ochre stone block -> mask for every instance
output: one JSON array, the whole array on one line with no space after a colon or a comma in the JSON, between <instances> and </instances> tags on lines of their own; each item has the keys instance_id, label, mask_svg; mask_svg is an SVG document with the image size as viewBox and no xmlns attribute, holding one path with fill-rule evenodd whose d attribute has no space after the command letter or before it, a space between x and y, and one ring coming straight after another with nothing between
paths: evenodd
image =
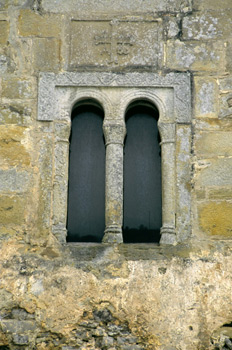
<instances>
[{"instance_id":1,"label":"ochre stone block","mask_svg":"<svg viewBox=\"0 0 232 350\"><path fill-rule=\"evenodd\" d=\"M168 41L167 46L167 68L174 69L184 70L189 69L197 71L224 71L225 67L224 62L225 51L223 42L198 42L194 41L182 42L178 40L174 41Z\"/></svg>"},{"instance_id":2,"label":"ochre stone block","mask_svg":"<svg viewBox=\"0 0 232 350\"><path fill-rule=\"evenodd\" d=\"M219 199L223 200L228 199L229 201L232 197L232 188L228 187L219 187L221 188L211 189L209 191L209 196L208 194L209 199Z\"/></svg>"},{"instance_id":3,"label":"ochre stone block","mask_svg":"<svg viewBox=\"0 0 232 350\"><path fill-rule=\"evenodd\" d=\"M56 15L46 15L42 16L33 12L29 10L25 9L20 11L20 15L18 19L18 23L19 35L22 36L28 36L49 37L59 37L61 29L61 17Z\"/></svg>"},{"instance_id":4,"label":"ochre stone block","mask_svg":"<svg viewBox=\"0 0 232 350\"><path fill-rule=\"evenodd\" d=\"M60 50L59 45L59 40L58 40L54 38L37 38L33 40L32 47L32 58L33 66L36 71L58 71L59 67L59 54Z\"/></svg>"},{"instance_id":5,"label":"ochre stone block","mask_svg":"<svg viewBox=\"0 0 232 350\"><path fill-rule=\"evenodd\" d=\"M35 82L31 79L22 79L24 80L13 78L4 78L2 81L2 96L7 98L14 99L30 99L34 97L35 97Z\"/></svg>"},{"instance_id":6,"label":"ochre stone block","mask_svg":"<svg viewBox=\"0 0 232 350\"><path fill-rule=\"evenodd\" d=\"M25 206L26 204L25 197L23 198L19 196L10 196L2 195L4 196L0 196L0 219L1 225L16 224L23 224L24 220L24 216Z\"/></svg>"},{"instance_id":7,"label":"ochre stone block","mask_svg":"<svg viewBox=\"0 0 232 350\"><path fill-rule=\"evenodd\" d=\"M232 156L232 133L231 131L225 132L227 131L220 131L218 132L203 132L197 135L196 140L195 148L197 156L203 156L203 154L206 158L220 156L226 156L224 157Z\"/></svg>"},{"instance_id":8,"label":"ochre stone block","mask_svg":"<svg viewBox=\"0 0 232 350\"><path fill-rule=\"evenodd\" d=\"M25 105L25 102L21 103L23 104L13 102L15 103L9 104L0 105L0 124L12 124L23 125L27 124L30 120L32 112L32 108L29 106Z\"/></svg>"},{"instance_id":9,"label":"ochre stone block","mask_svg":"<svg viewBox=\"0 0 232 350\"><path fill-rule=\"evenodd\" d=\"M24 127L14 126L1 126L0 131L1 136L0 145L0 165L5 166L3 165L12 166L26 166L30 165L30 156L25 147L21 142L25 139L24 133L26 129Z\"/></svg>"},{"instance_id":10,"label":"ochre stone block","mask_svg":"<svg viewBox=\"0 0 232 350\"><path fill-rule=\"evenodd\" d=\"M222 202L215 202L205 203L200 206L198 210L199 214L199 220L200 228L206 233L211 235L232 236L232 203L224 201Z\"/></svg>"},{"instance_id":11,"label":"ochre stone block","mask_svg":"<svg viewBox=\"0 0 232 350\"><path fill-rule=\"evenodd\" d=\"M199 167L200 171L200 172L197 177L197 185L200 186L232 186L232 176L231 178L232 170L232 157L227 157L229 158L223 158L207 159L204 161L200 161Z\"/></svg>"},{"instance_id":12,"label":"ochre stone block","mask_svg":"<svg viewBox=\"0 0 232 350\"><path fill-rule=\"evenodd\" d=\"M9 23L6 21L1 21L0 19L0 44L6 44L8 39L9 31Z\"/></svg>"}]
</instances>

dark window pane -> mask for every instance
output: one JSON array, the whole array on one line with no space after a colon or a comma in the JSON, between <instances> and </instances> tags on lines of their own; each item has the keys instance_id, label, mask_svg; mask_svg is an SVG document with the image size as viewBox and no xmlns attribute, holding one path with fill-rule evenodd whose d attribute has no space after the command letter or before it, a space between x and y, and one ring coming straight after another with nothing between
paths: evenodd
<instances>
[{"instance_id":1,"label":"dark window pane","mask_svg":"<svg viewBox=\"0 0 232 350\"><path fill-rule=\"evenodd\" d=\"M123 235L124 242L128 243L145 242L159 242L160 238L160 229L162 222L161 185L161 158L159 141L159 134L157 125L158 113L154 108L142 105L131 108L128 112L126 116L127 135L125 143L124 166L124 212Z\"/></svg>"},{"instance_id":2,"label":"dark window pane","mask_svg":"<svg viewBox=\"0 0 232 350\"><path fill-rule=\"evenodd\" d=\"M68 237L67 241L78 242L100 242L103 238L105 222L104 218L105 204L105 148L102 129L103 117L103 112L100 108L89 105L87 106L82 106L74 110L72 114L72 126L70 140L69 171L68 209L68 218L67 223Z\"/></svg>"}]
</instances>

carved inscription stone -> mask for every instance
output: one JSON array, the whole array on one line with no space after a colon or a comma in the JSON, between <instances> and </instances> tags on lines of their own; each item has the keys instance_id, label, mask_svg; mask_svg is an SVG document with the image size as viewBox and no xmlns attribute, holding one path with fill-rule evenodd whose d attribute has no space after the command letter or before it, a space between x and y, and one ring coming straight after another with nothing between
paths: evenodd
<instances>
[{"instance_id":1,"label":"carved inscription stone","mask_svg":"<svg viewBox=\"0 0 232 350\"><path fill-rule=\"evenodd\" d=\"M140 22L142 21L103 20L99 21L81 20L71 20L70 39L71 40L69 62L71 69L82 67L91 66L95 67L116 66L157 66L158 62L159 49L158 30L158 22L153 20Z\"/></svg>"}]
</instances>

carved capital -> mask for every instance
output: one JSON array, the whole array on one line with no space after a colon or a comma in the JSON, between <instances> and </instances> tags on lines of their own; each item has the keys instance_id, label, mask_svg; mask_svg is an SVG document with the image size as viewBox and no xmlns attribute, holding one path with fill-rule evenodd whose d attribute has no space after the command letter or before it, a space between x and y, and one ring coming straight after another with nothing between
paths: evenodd
<instances>
[{"instance_id":1,"label":"carved capital","mask_svg":"<svg viewBox=\"0 0 232 350\"><path fill-rule=\"evenodd\" d=\"M166 143L175 143L175 123L168 123L158 122L158 126L161 138L161 144Z\"/></svg>"},{"instance_id":2,"label":"carved capital","mask_svg":"<svg viewBox=\"0 0 232 350\"><path fill-rule=\"evenodd\" d=\"M109 121L105 121L103 125L103 129L105 140L106 147L109 144L118 144L123 145L126 132L125 122L124 121L120 122L111 121L107 120Z\"/></svg>"},{"instance_id":3,"label":"carved capital","mask_svg":"<svg viewBox=\"0 0 232 350\"><path fill-rule=\"evenodd\" d=\"M177 243L175 228L176 227L168 226L164 225L161 229L160 234L161 232L161 238L160 243L163 244L170 244L172 245Z\"/></svg>"}]
</instances>

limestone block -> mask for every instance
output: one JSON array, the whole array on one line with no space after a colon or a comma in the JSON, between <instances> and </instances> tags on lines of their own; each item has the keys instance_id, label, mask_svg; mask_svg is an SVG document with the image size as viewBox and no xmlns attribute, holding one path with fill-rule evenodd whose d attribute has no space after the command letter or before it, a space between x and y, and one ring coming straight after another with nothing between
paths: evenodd
<instances>
[{"instance_id":1,"label":"limestone block","mask_svg":"<svg viewBox=\"0 0 232 350\"><path fill-rule=\"evenodd\" d=\"M228 75L230 76L227 76L223 78L219 79L219 87L221 92L229 92L231 91L232 93L232 75Z\"/></svg>"},{"instance_id":2,"label":"limestone block","mask_svg":"<svg viewBox=\"0 0 232 350\"><path fill-rule=\"evenodd\" d=\"M14 103L0 105L0 124L10 124L25 125L29 123L31 119L32 109L29 105L25 104L25 102L21 103L12 102Z\"/></svg>"},{"instance_id":3,"label":"limestone block","mask_svg":"<svg viewBox=\"0 0 232 350\"><path fill-rule=\"evenodd\" d=\"M212 159L200 162L200 164L197 175L197 185L200 186L232 186L232 158L220 158L218 159Z\"/></svg>"},{"instance_id":4,"label":"limestone block","mask_svg":"<svg viewBox=\"0 0 232 350\"><path fill-rule=\"evenodd\" d=\"M42 4L44 11L61 12L71 12L69 13L78 12L91 13L94 8L94 12L101 12L105 13L106 9L110 9L110 12L123 13L123 14L133 12L140 12L144 13L154 11L173 11L177 12L181 10L186 11L191 10L191 6L190 1L186 0L180 1L182 0L144 0L142 3L140 0L128 1L120 0L116 1L112 0L103 0L97 2L93 0L79 0L78 2L74 0L66 0L65 2L62 0L51 1L49 0L43 0Z\"/></svg>"},{"instance_id":5,"label":"limestone block","mask_svg":"<svg viewBox=\"0 0 232 350\"><path fill-rule=\"evenodd\" d=\"M232 132L230 131L221 131L217 132L215 131L213 132L202 132L197 134L196 139L195 146L195 150L197 157L203 157L208 158L220 156L224 156L227 157L232 156Z\"/></svg>"},{"instance_id":6,"label":"limestone block","mask_svg":"<svg viewBox=\"0 0 232 350\"><path fill-rule=\"evenodd\" d=\"M7 72L8 64L8 57L6 55L0 54L0 74L5 74Z\"/></svg>"},{"instance_id":7,"label":"limestone block","mask_svg":"<svg viewBox=\"0 0 232 350\"><path fill-rule=\"evenodd\" d=\"M157 66L160 53L159 44L159 24L157 20L142 21L122 21L118 20L106 21L90 21L72 20L70 26L70 51L69 64L72 69L82 66L106 66L110 65L129 66Z\"/></svg>"},{"instance_id":8,"label":"limestone block","mask_svg":"<svg viewBox=\"0 0 232 350\"><path fill-rule=\"evenodd\" d=\"M222 42L201 42L199 43L195 41L183 42L178 40L174 41L168 41L166 55L167 53L167 68L174 69L184 70L189 69L196 71L224 71L224 46Z\"/></svg>"},{"instance_id":9,"label":"limestone block","mask_svg":"<svg viewBox=\"0 0 232 350\"><path fill-rule=\"evenodd\" d=\"M31 161L28 151L25 146L22 142L25 138L25 134L24 133L26 129L23 127L10 125L8 126L3 126L3 124L0 128L1 139L0 142L0 165L2 166L6 165L7 166L17 166L28 167Z\"/></svg>"},{"instance_id":10,"label":"limestone block","mask_svg":"<svg viewBox=\"0 0 232 350\"><path fill-rule=\"evenodd\" d=\"M19 16L18 21L19 36L25 36L52 37L56 37L56 38L60 36L61 28L61 17L54 15L44 15L42 16L34 12L27 9L22 9Z\"/></svg>"},{"instance_id":11,"label":"limestone block","mask_svg":"<svg viewBox=\"0 0 232 350\"><path fill-rule=\"evenodd\" d=\"M2 0L0 3L0 11L2 10L6 10L8 7L14 5L12 6L23 7L27 7L25 6L29 7L31 5L29 0L29 3L28 0Z\"/></svg>"},{"instance_id":12,"label":"limestone block","mask_svg":"<svg viewBox=\"0 0 232 350\"><path fill-rule=\"evenodd\" d=\"M8 39L9 31L9 23L6 21L0 20L0 44L6 44Z\"/></svg>"},{"instance_id":13,"label":"limestone block","mask_svg":"<svg viewBox=\"0 0 232 350\"><path fill-rule=\"evenodd\" d=\"M24 223L24 215L26 203L26 199L25 197L17 196L11 196L3 195L1 196L0 197L0 221L1 225L16 224L20 225Z\"/></svg>"},{"instance_id":14,"label":"limestone block","mask_svg":"<svg viewBox=\"0 0 232 350\"><path fill-rule=\"evenodd\" d=\"M17 79L14 77L10 77L8 78L3 78L2 81L2 97L3 97L11 99L30 99L35 97L35 90L36 82L32 79Z\"/></svg>"},{"instance_id":15,"label":"limestone block","mask_svg":"<svg viewBox=\"0 0 232 350\"><path fill-rule=\"evenodd\" d=\"M70 124L64 123L55 123L54 127L55 129L55 133L57 141L67 141L69 139L71 128L70 129Z\"/></svg>"},{"instance_id":16,"label":"limestone block","mask_svg":"<svg viewBox=\"0 0 232 350\"><path fill-rule=\"evenodd\" d=\"M222 118L232 118L232 91L229 93L224 93L220 95L219 102L219 117Z\"/></svg>"},{"instance_id":17,"label":"limestone block","mask_svg":"<svg viewBox=\"0 0 232 350\"><path fill-rule=\"evenodd\" d=\"M15 192L13 191L19 192L23 192L27 190L28 189L29 181L29 173L26 171L18 171L17 172L15 168L7 170L1 170L0 168L0 191L3 192Z\"/></svg>"},{"instance_id":18,"label":"limestone block","mask_svg":"<svg viewBox=\"0 0 232 350\"><path fill-rule=\"evenodd\" d=\"M196 10L217 10L226 9L224 10L232 9L232 5L231 0L220 0L222 1L214 0L203 0L205 1L199 0L193 0L193 9Z\"/></svg>"},{"instance_id":19,"label":"limestone block","mask_svg":"<svg viewBox=\"0 0 232 350\"><path fill-rule=\"evenodd\" d=\"M196 119L195 124L195 131L197 132L200 130L219 131L223 129L225 129L228 131L232 131L232 120L228 118L220 119L218 117L216 118L202 118Z\"/></svg>"},{"instance_id":20,"label":"limestone block","mask_svg":"<svg viewBox=\"0 0 232 350\"><path fill-rule=\"evenodd\" d=\"M54 38L34 38L32 44L32 60L35 71L51 71L55 72L58 71L59 67L59 55L60 47L59 40L58 40Z\"/></svg>"},{"instance_id":21,"label":"limestone block","mask_svg":"<svg viewBox=\"0 0 232 350\"><path fill-rule=\"evenodd\" d=\"M206 197L206 192L204 188L197 188L194 193L195 193L197 199L200 200L205 199Z\"/></svg>"},{"instance_id":22,"label":"limestone block","mask_svg":"<svg viewBox=\"0 0 232 350\"><path fill-rule=\"evenodd\" d=\"M213 236L217 235L231 237L232 235L232 202L221 201L223 202L209 202L199 205L198 209L199 219L199 225L202 230L206 233Z\"/></svg>"},{"instance_id":23,"label":"limestone block","mask_svg":"<svg viewBox=\"0 0 232 350\"><path fill-rule=\"evenodd\" d=\"M184 18L182 24L182 38L185 40L204 40L231 37L232 17L232 7L231 10L227 9L223 11L210 11L198 13L194 13L185 17Z\"/></svg>"},{"instance_id":24,"label":"limestone block","mask_svg":"<svg viewBox=\"0 0 232 350\"><path fill-rule=\"evenodd\" d=\"M214 118L218 116L218 87L216 79L203 77L196 77L194 78L195 90L195 101L194 105L195 111L195 116L198 117L214 117Z\"/></svg>"},{"instance_id":25,"label":"limestone block","mask_svg":"<svg viewBox=\"0 0 232 350\"><path fill-rule=\"evenodd\" d=\"M165 17L164 18L164 26L165 34L168 39L175 38L179 35L180 31L180 19L176 17L173 17L167 16Z\"/></svg>"},{"instance_id":26,"label":"limestone block","mask_svg":"<svg viewBox=\"0 0 232 350\"><path fill-rule=\"evenodd\" d=\"M224 186L224 187L217 188L213 188L208 190L209 194L208 195L209 199L226 200L231 200L232 198L232 188Z\"/></svg>"},{"instance_id":27,"label":"limestone block","mask_svg":"<svg viewBox=\"0 0 232 350\"><path fill-rule=\"evenodd\" d=\"M228 72L232 73L232 58L231 60L232 54L232 41L228 41L226 44L226 67Z\"/></svg>"}]
</instances>

